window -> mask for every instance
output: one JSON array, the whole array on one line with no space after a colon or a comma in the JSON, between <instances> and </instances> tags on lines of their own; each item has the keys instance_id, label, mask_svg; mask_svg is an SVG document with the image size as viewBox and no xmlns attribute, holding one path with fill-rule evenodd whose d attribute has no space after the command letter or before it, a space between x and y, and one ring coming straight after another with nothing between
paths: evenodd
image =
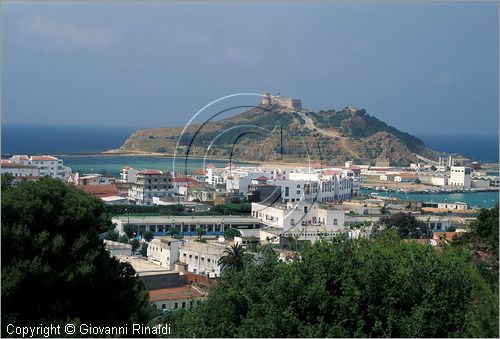
<instances>
[{"instance_id":1,"label":"window","mask_svg":"<svg viewBox=\"0 0 500 339\"><path fill-rule=\"evenodd\" d=\"M192 255L190 253L189 258L192 258Z\"/></svg>"},{"instance_id":2,"label":"window","mask_svg":"<svg viewBox=\"0 0 500 339\"><path fill-rule=\"evenodd\" d=\"M211 259L209 258L207 258L207 263L210 263L211 261Z\"/></svg>"},{"instance_id":3,"label":"window","mask_svg":"<svg viewBox=\"0 0 500 339\"><path fill-rule=\"evenodd\" d=\"M179 308L178 307L178 303L176 302L174 306L175 309Z\"/></svg>"},{"instance_id":4,"label":"window","mask_svg":"<svg viewBox=\"0 0 500 339\"><path fill-rule=\"evenodd\" d=\"M162 304L162 309L166 309L166 304Z\"/></svg>"},{"instance_id":5,"label":"window","mask_svg":"<svg viewBox=\"0 0 500 339\"><path fill-rule=\"evenodd\" d=\"M297 189L296 194L300 194L300 190L298 190Z\"/></svg>"},{"instance_id":6,"label":"window","mask_svg":"<svg viewBox=\"0 0 500 339\"><path fill-rule=\"evenodd\" d=\"M297 188L300 188L300 184L299 185L298 183Z\"/></svg>"},{"instance_id":7,"label":"window","mask_svg":"<svg viewBox=\"0 0 500 339\"><path fill-rule=\"evenodd\" d=\"M186 302L182 302L182 308L185 308L186 306Z\"/></svg>"},{"instance_id":8,"label":"window","mask_svg":"<svg viewBox=\"0 0 500 339\"><path fill-rule=\"evenodd\" d=\"M198 258L198 256L195 256L196 261Z\"/></svg>"},{"instance_id":9,"label":"window","mask_svg":"<svg viewBox=\"0 0 500 339\"><path fill-rule=\"evenodd\" d=\"M183 256L186 257L186 253L183 253Z\"/></svg>"},{"instance_id":10,"label":"window","mask_svg":"<svg viewBox=\"0 0 500 339\"><path fill-rule=\"evenodd\" d=\"M334 225L337 225L338 223L337 219L335 217L334 221Z\"/></svg>"}]
</instances>

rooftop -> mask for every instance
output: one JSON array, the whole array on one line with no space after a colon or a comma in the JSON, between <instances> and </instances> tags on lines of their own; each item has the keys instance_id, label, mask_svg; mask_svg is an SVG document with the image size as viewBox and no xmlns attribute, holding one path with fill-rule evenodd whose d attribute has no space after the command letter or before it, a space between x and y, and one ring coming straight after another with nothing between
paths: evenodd
<instances>
[{"instance_id":1,"label":"rooftop","mask_svg":"<svg viewBox=\"0 0 500 339\"><path fill-rule=\"evenodd\" d=\"M171 271L159 265L153 263L143 258L134 256L117 256L119 261L129 263L134 269L139 276L151 275L164 274L177 274L177 272Z\"/></svg>"},{"instance_id":2,"label":"rooftop","mask_svg":"<svg viewBox=\"0 0 500 339\"><path fill-rule=\"evenodd\" d=\"M187 286L169 288L150 291L150 300L154 302L168 300L191 299L204 297L206 294L202 292L196 288L190 285L185 285Z\"/></svg>"},{"instance_id":3,"label":"rooftop","mask_svg":"<svg viewBox=\"0 0 500 339\"><path fill-rule=\"evenodd\" d=\"M57 158L52 156L46 155L42 155L44 156L32 156L31 159L33 161L54 161L59 159Z\"/></svg>"},{"instance_id":4,"label":"rooftop","mask_svg":"<svg viewBox=\"0 0 500 339\"><path fill-rule=\"evenodd\" d=\"M116 196L120 195L117 189L114 185L110 184L105 184L101 185L83 185L79 187L88 193L98 197L105 197Z\"/></svg>"},{"instance_id":5,"label":"rooftop","mask_svg":"<svg viewBox=\"0 0 500 339\"><path fill-rule=\"evenodd\" d=\"M159 170L147 169L148 170L143 170L138 172L139 175L162 175L163 173L163 172Z\"/></svg>"},{"instance_id":6,"label":"rooftop","mask_svg":"<svg viewBox=\"0 0 500 339\"><path fill-rule=\"evenodd\" d=\"M220 216L131 216L124 215L112 217L114 220L118 220L123 222L138 223L136 224L145 223L153 223L157 224L174 223L178 224L181 223L189 224L194 223L211 223L215 222L222 223L260 223L258 219L250 216L226 216L228 215Z\"/></svg>"}]
</instances>

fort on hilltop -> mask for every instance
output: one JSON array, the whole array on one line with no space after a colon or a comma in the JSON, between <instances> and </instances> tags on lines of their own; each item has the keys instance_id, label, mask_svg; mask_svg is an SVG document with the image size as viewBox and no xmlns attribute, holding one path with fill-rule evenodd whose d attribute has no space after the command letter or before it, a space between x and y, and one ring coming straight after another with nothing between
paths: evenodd
<instances>
[{"instance_id":1,"label":"fort on hilltop","mask_svg":"<svg viewBox=\"0 0 500 339\"><path fill-rule=\"evenodd\" d=\"M301 100L297 99L282 97L278 94L279 95L270 95L269 93L265 93L261 101L261 106L275 105L291 109L302 109Z\"/></svg>"}]
</instances>

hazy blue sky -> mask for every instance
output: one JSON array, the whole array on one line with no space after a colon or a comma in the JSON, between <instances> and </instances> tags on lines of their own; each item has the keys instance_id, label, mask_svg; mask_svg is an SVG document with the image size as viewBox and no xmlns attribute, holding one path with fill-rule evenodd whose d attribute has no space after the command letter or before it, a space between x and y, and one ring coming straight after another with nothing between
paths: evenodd
<instances>
[{"instance_id":1,"label":"hazy blue sky","mask_svg":"<svg viewBox=\"0 0 500 339\"><path fill-rule=\"evenodd\" d=\"M111 125L146 127L181 125L195 112L210 101L232 93L245 92L279 91L282 95L301 98L305 107L312 110L339 108L349 105L365 108L367 112L403 130L418 134L498 134L498 5L496 1L475 3L362 2L274 3L250 2L246 3L106 2L10 2L2 1L2 110L4 123Z\"/></svg>"}]
</instances>

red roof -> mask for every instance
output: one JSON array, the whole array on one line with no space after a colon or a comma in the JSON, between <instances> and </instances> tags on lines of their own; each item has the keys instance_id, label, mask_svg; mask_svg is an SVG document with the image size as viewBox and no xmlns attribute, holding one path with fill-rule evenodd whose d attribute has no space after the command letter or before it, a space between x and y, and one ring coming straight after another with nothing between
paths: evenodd
<instances>
[{"instance_id":1,"label":"red roof","mask_svg":"<svg viewBox=\"0 0 500 339\"><path fill-rule=\"evenodd\" d=\"M216 166L215 165L210 163L211 164L209 164L205 167L210 168L216 168Z\"/></svg>"},{"instance_id":2,"label":"red roof","mask_svg":"<svg viewBox=\"0 0 500 339\"><path fill-rule=\"evenodd\" d=\"M138 172L138 174L149 175L159 175L163 174L160 170L146 169L148 170L143 170Z\"/></svg>"},{"instance_id":3,"label":"red roof","mask_svg":"<svg viewBox=\"0 0 500 339\"><path fill-rule=\"evenodd\" d=\"M204 175L205 174L205 170L203 169L196 169L194 172L194 174L200 175Z\"/></svg>"},{"instance_id":4,"label":"red roof","mask_svg":"<svg viewBox=\"0 0 500 339\"><path fill-rule=\"evenodd\" d=\"M119 195L119 191L118 190L114 185L110 184L105 184L101 185L86 185L80 186L82 189L88 193L98 197L106 197Z\"/></svg>"},{"instance_id":5,"label":"red roof","mask_svg":"<svg viewBox=\"0 0 500 339\"><path fill-rule=\"evenodd\" d=\"M265 176L260 176L262 177L259 177L253 180L262 181L266 181L270 179Z\"/></svg>"},{"instance_id":6,"label":"red roof","mask_svg":"<svg viewBox=\"0 0 500 339\"><path fill-rule=\"evenodd\" d=\"M172 177L171 182L175 182L180 183L178 182L183 182L198 183L198 181L192 178L188 177L181 177L177 178L173 178Z\"/></svg>"},{"instance_id":7,"label":"red roof","mask_svg":"<svg viewBox=\"0 0 500 339\"><path fill-rule=\"evenodd\" d=\"M32 161L49 161L58 160L58 159L52 156L45 155L43 156L32 156Z\"/></svg>"},{"instance_id":8,"label":"red roof","mask_svg":"<svg viewBox=\"0 0 500 339\"><path fill-rule=\"evenodd\" d=\"M150 300L154 302L167 300L190 299L203 297L206 295L190 285L186 285L186 286L170 288L154 290L150 290Z\"/></svg>"}]
</instances>

